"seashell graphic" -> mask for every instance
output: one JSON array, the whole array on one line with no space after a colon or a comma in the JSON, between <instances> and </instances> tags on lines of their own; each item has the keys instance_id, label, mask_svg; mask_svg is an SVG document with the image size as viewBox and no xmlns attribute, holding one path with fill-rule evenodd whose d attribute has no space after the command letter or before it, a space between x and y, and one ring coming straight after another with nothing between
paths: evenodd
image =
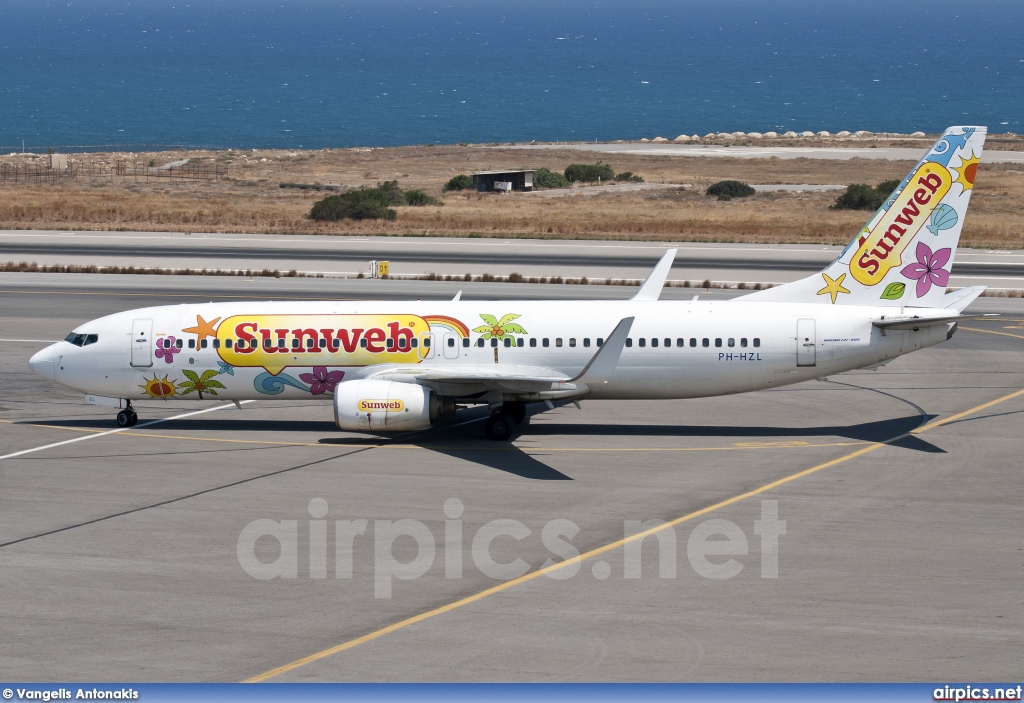
<instances>
[{"instance_id":1,"label":"seashell graphic","mask_svg":"<svg viewBox=\"0 0 1024 703\"><path fill-rule=\"evenodd\" d=\"M955 209L947 204L941 204L936 208L931 217L927 229L934 235L938 235L940 231L949 229L956 225L958 221L958 215Z\"/></svg>"}]
</instances>

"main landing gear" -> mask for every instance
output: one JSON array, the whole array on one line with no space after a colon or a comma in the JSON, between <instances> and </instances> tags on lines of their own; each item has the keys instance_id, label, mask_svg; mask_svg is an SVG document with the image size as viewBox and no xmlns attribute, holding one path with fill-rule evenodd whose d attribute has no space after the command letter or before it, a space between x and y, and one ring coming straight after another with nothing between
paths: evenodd
<instances>
[{"instance_id":1,"label":"main landing gear","mask_svg":"<svg viewBox=\"0 0 1024 703\"><path fill-rule=\"evenodd\" d=\"M497 441L507 441L511 436L516 425L521 424L526 418L526 406L524 402L505 402L501 407L494 410L485 423L485 434L489 439Z\"/></svg>"},{"instance_id":2,"label":"main landing gear","mask_svg":"<svg viewBox=\"0 0 1024 703\"><path fill-rule=\"evenodd\" d=\"M135 426L138 420L138 416L131 405L131 401L128 399L126 407L117 414L116 419L118 426L123 428Z\"/></svg>"}]
</instances>

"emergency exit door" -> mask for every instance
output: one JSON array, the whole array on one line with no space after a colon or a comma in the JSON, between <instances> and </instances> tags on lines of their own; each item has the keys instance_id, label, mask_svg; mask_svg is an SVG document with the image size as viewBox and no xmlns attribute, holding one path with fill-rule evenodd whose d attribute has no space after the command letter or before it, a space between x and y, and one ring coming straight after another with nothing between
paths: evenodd
<instances>
[{"instance_id":1,"label":"emergency exit door","mask_svg":"<svg viewBox=\"0 0 1024 703\"><path fill-rule=\"evenodd\" d=\"M797 367L811 367L816 365L816 324L814 319L799 319L797 322Z\"/></svg>"}]
</instances>

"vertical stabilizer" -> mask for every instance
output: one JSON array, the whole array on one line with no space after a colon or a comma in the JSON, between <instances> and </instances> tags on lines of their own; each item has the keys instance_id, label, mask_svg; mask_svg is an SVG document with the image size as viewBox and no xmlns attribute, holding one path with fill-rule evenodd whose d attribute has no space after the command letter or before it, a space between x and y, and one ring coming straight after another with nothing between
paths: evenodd
<instances>
[{"instance_id":1,"label":"vertical stabilizer","mask_svg":"<svg viewBox=\"0 0 1024 703\"><path fill-rule=\"evenodd\" d=\"M977 171L987 130L983 127L950 127L895 190L838 258L820 273L785 285L743 296L744 300L817 303L837 305L885 305L915 307L941 307Z\"/></svg>"}]
</instances>

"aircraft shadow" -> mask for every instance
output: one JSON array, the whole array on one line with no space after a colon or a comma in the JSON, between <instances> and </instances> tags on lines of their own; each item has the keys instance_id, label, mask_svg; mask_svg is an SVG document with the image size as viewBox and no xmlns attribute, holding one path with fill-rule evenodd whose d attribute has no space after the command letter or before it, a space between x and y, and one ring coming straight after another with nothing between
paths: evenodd
<instances>
[{"instance_id":1,"label":"aircraft shadow","mask_svg":"<svg viewBox=\"0 0 1024 703\"><path fill-rule=\"evenodd\" d=\"M858 441L873 442L887 442L893 446L929 453L946 453L941 449L915 435L908 435L909 431L937 417L933 415L910 415L893 419L850 425L832 425L812 427L724 426L709 425L591 424L568 424L548 423L532 426L528 432L529 436L594 436L705 437L783 439L791 437L841 437Z\"/></svg>"}]
</instances>

